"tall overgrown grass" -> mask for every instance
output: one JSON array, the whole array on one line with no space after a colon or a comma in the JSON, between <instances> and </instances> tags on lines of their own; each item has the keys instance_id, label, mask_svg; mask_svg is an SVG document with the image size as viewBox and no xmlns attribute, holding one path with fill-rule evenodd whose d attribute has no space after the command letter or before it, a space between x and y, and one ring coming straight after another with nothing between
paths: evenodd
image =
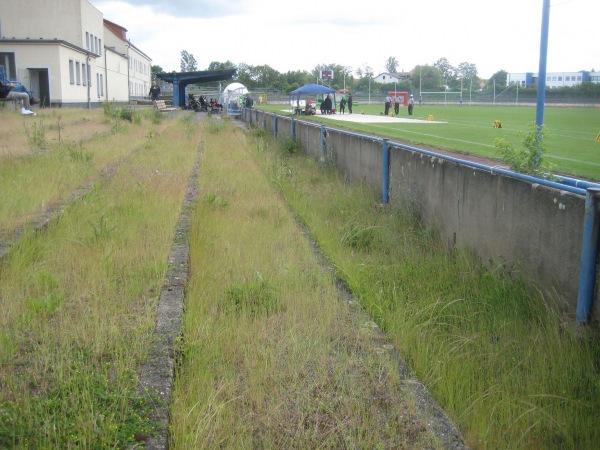
<instances>
[{"instance_id":1,"label":"tall overgrown grass","mask_svg":"<svg viewBox=\"0 0 600 450\"><path fill-rule=\"evenodd\" d=\"M148 417L156 399L150 391L148 396L139 394L137 371L151 344L157 298L164 275L189 172L196 158L198 137L185 135L186 125L180 121L173 121L159 129L155 124L143 121L132 128L124 125L117 140L107 136L101 144L96 138L86 142L80 151L94 156L87 160L72 161L60 145L47 150L49 155L20 157L11 162L12 176L4 167L0 184L5 192L24 198L26 189L21 183L31 180L27 187L36 192L41 184L50 184L52 168L60 181L48 186L57 197L65 197L68 190L85 182L94 181L93 189L77 202L67 205L61 215L41 234L27 226L20 241L14 245L0 266L0 448L132 448L140 437L152 432L155 425ZM107 168L111 165L112 177L98 178L99 172ZM36 214L36 204L31 203L22 215ZM156 132L151 140L143 136L150 130Z\"/></svg>"},{"instance_id":2,"label":"tall overgrown grass","mask_svg":"<svg viewBox=\"0 0 600 450\"><path fill-rule=\"evenodd\" d=\"M263 151L259 153L274 185L281 190L293 210L308 227L338 274L347 284L466 436L468 446L485 449L595 448L600 440L597 420L600 415L599 341L592 335L582 334L552 306L553 300L523 281L518 273L508 274L499 267L484 268L466 249L449 253L433 230L422 227L409 200L399 206L381 205L370 188L360 185L349 186L335 173L304 157L291 156L288 152Z\"/></svg>"},{"instance_id":3,"label":"tall overgrown grass","mask_svg":"<svg viewBox=\"0 0 600 450\"><path fill-rule=\"evenodd\" d=\"M330 272L323 269L309 242L280 196L265 177L253 154L253 145L263 146L264 142L249 142L242 132L224 124L207 124L200 177L201 192L190 235L190 282L186 292L185 325L172 407L170 449L248 448L441 448L440 442L431 436L416 412L414 402L398 373L397 362L386 347L374 345L373 322L359 318L341 299Z\"/></svg>"}]
</instances>

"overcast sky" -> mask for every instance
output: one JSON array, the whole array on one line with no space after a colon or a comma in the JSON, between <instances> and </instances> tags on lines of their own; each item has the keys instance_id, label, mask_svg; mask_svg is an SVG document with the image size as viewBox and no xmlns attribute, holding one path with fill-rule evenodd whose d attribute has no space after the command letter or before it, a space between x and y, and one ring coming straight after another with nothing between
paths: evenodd
<instances>
[{"instance_id":1,"label":"overcast sky","mask_svg":"<svg viewBox=\"0 0 600 450\"><path fill-rule=\"evenodd\" d=\"M334 63L355 69L370 66L376 75L384 71L389 56L397 59L399 71L408 71L417 65L431 64L443 56L455 67L464 62L475 64L480 78L488 78L500 69L509 72L538 72L539 66L540 44L543 0L412 0L175 0L89 0L103 13L104 18L127 28L130 41L166 71L179 71L181 50L185 50L195 57L199 70L205 70L212 61L267 65L282 73L292 70L312 70L316 65ZM600 69L600 0L551 0L547 65L547 72L561 72Z\"/></svg>"}]
</instances>

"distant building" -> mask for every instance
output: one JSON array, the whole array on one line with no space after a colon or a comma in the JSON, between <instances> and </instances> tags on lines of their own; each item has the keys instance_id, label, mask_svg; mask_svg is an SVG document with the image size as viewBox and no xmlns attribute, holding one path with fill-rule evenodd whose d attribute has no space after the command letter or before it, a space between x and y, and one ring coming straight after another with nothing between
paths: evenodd
<instances>
[{"instance_id":1,"label":"distant building","mask_svg":"<svg viewBox=\"0 0 600 450\"><path fill-rule=\"evenodd\" d=\"M128 102L133 99L140 99L148 94L151 81L151 58L129 41L124 27L104 19L103 14L87 0L28 0L24 10L23 3L3 1L0 16L0 65L7 79L19 81L34 93L45 105L98 105L105 101Z\"/></svg>"},{"instance_id":2,"label":"distant building","mask_svg":"<svg viewBox=\"0 0 600 450\"><path fill-rule=\"evenodd\" d=\"M578 71L580 72L554 72L546 74L546 88L555 88L578 85L584 82L589 82L600 83L600 72ZM538 73L529 72L525 73L509 73L507 76L507 84L510 85L517 84L521 87L534 87L538 85Z\"/></svg>"},{"instance_id":3,"label":"distant building","mask_svg":"<svg viewBox=\"0 0 600 450\"><path fill-rule=\"evenodd\" d=\"M391 73L385 72L380 74L373 78L373 81L384 84L387 83L392 83L396 82L397 83L411 79L410 78L410 73L406 72L399 72Z\"/></svg>"}]
</instances>

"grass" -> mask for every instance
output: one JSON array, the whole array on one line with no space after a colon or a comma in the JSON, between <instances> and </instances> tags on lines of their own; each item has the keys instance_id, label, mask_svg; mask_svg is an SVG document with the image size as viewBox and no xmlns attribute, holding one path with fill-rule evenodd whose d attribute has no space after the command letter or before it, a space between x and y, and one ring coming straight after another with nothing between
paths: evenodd
<instances>
[{"instance_id":1,"label":"grass","mask_svg":"<svg viewBox=\"0 0 600 450\"><path fill-rule=\"evenodd\" d=\"M353 130L386 137L410 144L482 156L500 160L493 144L496 138L504 138L516 146L520 146L529 125L535 122L536 112L535 107L486 106L424 105L415 107L413 118L427 121L431 114L436 121L445 122L438 124L421 124L409 123L387 124L364 124L341 122L319 117L313 120L323 121L333 127ZM583 108L555 107L546 107L545 111L544 126L548 132L546 160L555 166L554 171L559 174L600 181L600 143L595 141L600 131L600 108L587 107ZM370 114L377 115L384 110L382 105L361 105L353 110L355 114ZM282 105L271 105L268 110L281 113ZM500 129L492 127L494 120L500 120L503 125ZM400 112L400 117L409 117L404 107Z\"/></svg>"},{"instance_id":2,"label":"grass","mask_svg":"<svg viewBox=\"0 0 600 450\"><path fill-rule=\"evenodd\" d=\"M185 330L171 413L171 448L408 448L412 446L438 448L441 444L431 437L418 417L410 394L404 388L394 360L387 349L373 346L373 324L361 322L341 299L330 273L323 270L308 241L277 192L273 190L253 155L254 144L264 152L264 141L249 142L239 129L235 131L230 126L222 129L207 128L200 175L202 198L195 213L191 232L190 283L186 292Z\"/></svg>"},{"instance_id":3,"label":"grass","mask_svg":"<svg viewBox=\"0 0 600 450\"><path fill-rule=\"evenodd\" d=\"M199 198L190 229L190 277L186 292L184 332L178 348L177 374L170 414L171 448L437 448L443 445L428 433L413 397L407 393L388 343L393 344L459 427L473 449L595 448L600 440L597 418L600 414L600 354L597 339L572 328L540 292L527 286L517 275L480 267L470 255L459 251L448 253L432 229L423 229L410 202L398 208L380 205L372 191L362 185L348 185L333 171L304 156L289 142L278 145L257 128L250 138L228 122L210 118L198 129L188 120L166 120L158 124L151 113L129 122L116 114L63 109L60 122L50 109L33 120L2 110L0 117L13 128L40 122L33 140L23 133L0 139L3 166L0 187L30 205L1 225L5 234L44 211L49 203L68 199L70 189L91 183L93 187L39 233L27 226L0 266L0 448L131 448L143 445L138 439L156 430L149 413L155 398L138 394L137 372L151 345L157 298L163 279L186 184L201 142L203 147ZM331 269L345 282L371 316L367 318L341 298L332 274L315 255L307 235L318 242ZM54 193L42 202L29 200L24 183L34 190L48 183ZM49 136L52 123L62 130L60 142ZM374 333L373 320L378 323L389 341ZM89 117L89 130L77 117Z\"/></svg>"},{"instance_id":4,"label":"grass","mask_svg":"<svg viewBox=\"0 0 600 450\"><path fill-rule=\"evenodd\" d=\"M93 189L77 202L69 205L44 233L36 233L26 226L21 240L15 244L0 266L0 304L3 312L0 321L0 448L125 448L135 445L137 436L152 432L155 425L148 417L155 397L139 395L136 369L144 359L151 341L157 296L164 274L189 170L193 165L197 149L197 139L186 134L187 126L179 121L163 126L146 121L141 134L138 125L121 123L118 140L112 135L104 137L104 147L92 138L81 149L93 155L85 168L81 162L53 166L58 176L70 181L56 188L57 197L66 198L66 191L83 180L78 168L95 182ZM26 155L12 161L15 168L13 175L26 172L20 165L28 166L31 180L50 180L44 162L57 158L62 149L51 147L38 163L36 156ZM111 178L97 178L101 160L114 165ZM143 137L149 128L157 132L151 140ZM35 214L35 205L30 205L30 214ZM10 182L16 184L21 178L12 178ZM10 184L5 177L2 186Z\"/></svg>"},{"instance_id":5,"label":"grass","mask_svg":"<svg viewBox=\"0 0 600 450\"><path fill-rule=\"evenodd\" d=\"M348 186L335 174L319 168L314 161L298 157L281 159L268 163L274 179L292 208L310 230L330 261L364 306L464 433L469 446L478 449L594 448L600 438L595 422L600 413L599 347L594 336L580 336L540 292L527 286L516 274L506 274L500 269L483 269L471 255L459 251L449 254L432 230L421 228L409 204L397 209L379 206L374 193L363 186Z\"/></svg>"}]
</instances>

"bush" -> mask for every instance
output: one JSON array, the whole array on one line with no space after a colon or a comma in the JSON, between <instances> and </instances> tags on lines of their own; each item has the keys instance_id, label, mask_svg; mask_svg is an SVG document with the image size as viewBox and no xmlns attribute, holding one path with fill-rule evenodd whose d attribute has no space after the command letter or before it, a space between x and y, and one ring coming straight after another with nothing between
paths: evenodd
<instances>
[{"instance_id":1,"label":"bush","mask_svg":"<svg viewBox=\"0 0 600 450\"><path fill-rule=\"evenodd\" d=\"M523 144L523 148L516 148L504 138L497 138L494 142L496 152L500 157L503 162L507 164L516 172L534 176L543 176L545 173L550 172L553 166L550 163L543 161L543 156L547 151L544 138L548 136L547 130L533 123L529 125L528 130L524 135Z\"/></svg>"}]
</instances>

